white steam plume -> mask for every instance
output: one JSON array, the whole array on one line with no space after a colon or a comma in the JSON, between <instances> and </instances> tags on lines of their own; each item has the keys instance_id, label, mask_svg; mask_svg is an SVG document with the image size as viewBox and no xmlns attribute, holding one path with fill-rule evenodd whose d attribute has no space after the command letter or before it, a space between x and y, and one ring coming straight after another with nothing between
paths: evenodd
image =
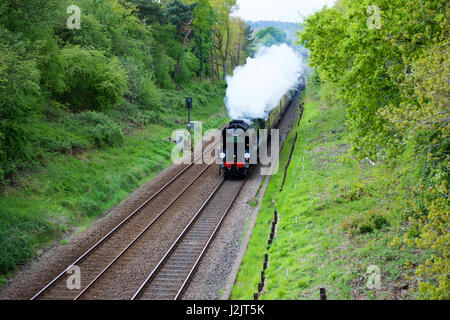
<instances>
[{"instance_id":1,"label":"white steam plume","mask_svg":"<svg viewBox=\"0 0 450 320\"><path fill-rule=\"evenodd\" d=\"M250 119L265 118L279 103L282 97L292 88L298 84L300 75L304 72L306 67L301 58L291 47L284 44L277 46L273 46L269 48L264 47L260 49L254 58L248 58L245 65L237 67L234 71L232 76L227 77L227 82L228 86L225 101L229 114L232 119Z\"/></svg>"}]
</instances>

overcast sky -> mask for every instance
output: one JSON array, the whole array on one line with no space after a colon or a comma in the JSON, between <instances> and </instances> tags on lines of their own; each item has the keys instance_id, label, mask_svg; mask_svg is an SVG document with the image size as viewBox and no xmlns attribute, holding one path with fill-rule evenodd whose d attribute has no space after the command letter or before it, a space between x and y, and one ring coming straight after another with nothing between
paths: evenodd
<instances>
[{"instance_id":1,"label":"overcast sky","mask_svg":"<svg viewBox=\"0 0 450 320\"><path fill-rule=\"evenodd\" d=\"M291 22L301 22L301 16L306 16L311 14L318 10L322 9L324 5L332 6L336 0L237 0L240 9L234 14L246 20L250 20L254 21L261 20L275 20Z\"/></svg>"}]
</instances>

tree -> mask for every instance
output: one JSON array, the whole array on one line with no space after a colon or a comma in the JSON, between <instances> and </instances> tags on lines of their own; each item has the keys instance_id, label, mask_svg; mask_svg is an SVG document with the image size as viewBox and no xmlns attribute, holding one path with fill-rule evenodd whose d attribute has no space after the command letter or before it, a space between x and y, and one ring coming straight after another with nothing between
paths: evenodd
<instances>
[{"instance_id":1,"label":"tree","mask_svg":"<svg viewBox=\"0 0 450 320\"><path fill-rule=\"evenodd\" d=\"M195 17L192 24L195 35L197 47L195 51L200 63L199 75L201 81L205 73L205 66L207 66L209 56L212 44L211 38L212 36L212 28L216 19L216 13L213 9L208 0L199 0L194 10Z\"/></svg>"},{"instance_id":2,"label":"tree","mask_svg":"<svg viewBox=\"0 0 450 320\"><path fill-rule=\"evenodd\" d=\"M403 174L412 181L404 185L405 193L412 196L409 219L410 231L404 238L403 243L417 248L430 250L433 255L415 270L420 297L427 299L448 299L449 285L448 274L450 267L449 254L448 220L449 204L448 192L450 147L449 76L449 46L448 1L370 0L359 1L339 0L333 8L323 10L307 18L300 36L301 42L311 51L310 62L323 81L332 83L339 89L340 97L347 107L347 122L353 134L353 150L360 158L367 157L380 158L394 163L400 162L413 172ZM380 13L380 20L374 27L373 18L374 10L368 10L369 5Z\"/></svg>"},{"instance_id":3,"label":"tree","mask_svg":"<svg viewBox=\"0 0 450 320\"><path fill-rule=\"evenodd\" d=\"M176 32L178 36L181 43L183 50L186 44L186 43L192 34L192 25L194 18L194 9L197 4L189 4L185 5L179 1L175 1L168 4L168 5L165 9L165 14L169 22L176 26ZM181 59L184 52L183 52L178 56L177 60L174 73L174 80L177 80L179 75Z\"/></svg>"},{"instance_id":4,"label":"tree","mask_svg":"<svg viewBox=\"0 0 450 320\"><path fill-rule=\"evenodd\" d=\"M167 23L167 18L165 14L162 6L159 1L151 0L128 0L136 5L138 9L139 9L137 13L140 18L148 25L156 23L163 24Z\"/></svg>"},{"instance_id":5,"label":"tree","mask_svg":"<svg viewBox=\"0 0 450 320\"><path fill-rule=\"evenodd\" d=\"M244 52L246 57L253 57L256 51L255 46L255 40L253 36L253 31L250 26L247 26L244 31L244 39L243 48L242 48Z\"/></svg>"},{"instance_id":6,"label":"tree","mask_svg":"<svg viewBox=\"0 0 450 320\"><path fill-rule=\"evenodd\" d=\"M212 3L213 6L217 12L217 21L215 30L215 34L218 35L217 39L219 42L219 49L222 62L223 75L223 79L225 79L227 72L227 61L229 53L230 43L230 16L234 9L236 5L236 0L213 0Z\"/></svg>"},{"instance_id":7,"label":"tree","mask_svg":"<svg viewBox=\"0 0 450 320\"><path fill-rule=\"evenodd\" d=\"M269 26L257 32L255 36L255 41L259 44L268 47L278 44L287 43L287 37L286 33L279 29L275 27L271 26Z\"/></svg>"}]
</instances>

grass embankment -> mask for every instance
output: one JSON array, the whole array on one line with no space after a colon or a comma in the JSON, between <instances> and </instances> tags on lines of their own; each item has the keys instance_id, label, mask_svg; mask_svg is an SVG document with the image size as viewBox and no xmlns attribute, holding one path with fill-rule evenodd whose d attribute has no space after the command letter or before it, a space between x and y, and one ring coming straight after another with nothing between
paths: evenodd
<instances>
[{"instance_id":1,"label":"grass embankment","mask_svg":"<svg viewBox=\"0 0 450 320\"><path fill-rule=\"evenodd\" d=\"M413 282L405 279L405 275L412 275L412 269L405 270L405 265L416 266L423 262L428 253L394 245L396 237L401 237L407 232L406 195L402 188L401 167L395 169L381 162L373 166L367 161L358 161L349 155L349 135L345 126L345 108L339 103L329 107L319 100L314 101L308 90L305 100L305 109L303 119L298 130L298 138L283 192L279 192L284 173L284 168L288 160L295 134L295 127L284 145L280 160L280 171L270 180L248 248L232 292L231 299L251 299L257 290L263 265L265 253L269 253L269 264L266 274L265 289L260 299L319 299L319 288L326 288L329 299L396 299L415 297L408 289L414 288ZM275 207L280 215L275 238L269 250L267 246ZM370 276L376 280L376 268L368 273L369 266L377 266L380 270L380 289L371 290L367 286Z\"/></svg>"},{"instance_id":2,"label":"grass embankment","mask_svg":"<svg viewBox=\"0 0 450 320\"><path fill-rule=\"evenodd\" d=\"M204 129L217 128L224 124L228 118L223 102L224 86L214 87L206 83L202 85L195 85L180 92L167 90L164 97L166 108L153 123L136 126L123 111L107 114L96 114L111 119L126 134L118 136L120 143L116 145L114 136L107 136L110 145L99 146L97 141L93 139L95 126L90 123L74 122L74 115L68 112L59 114L56 119L43 119L36 122L35 127L40 128L41 136L48 135L47 139L69 145L67 153L61 151L46 155L47 159L35 170L23 173L17 176L15 185L6 187L0 195L0 283L10 276L9 272L19 265L27 262L43 244L49 243L63 233L76 226L87 226L93 219L121 201L128 194L149 180L170 164L171 154L174 144L167 140L175 129L185 129L186 115L184 96L194 96L194 106L191 119L204 122ZM74 141L80 142L82 148L76 148L72 145Z\"/></svg>"}]
</instances>

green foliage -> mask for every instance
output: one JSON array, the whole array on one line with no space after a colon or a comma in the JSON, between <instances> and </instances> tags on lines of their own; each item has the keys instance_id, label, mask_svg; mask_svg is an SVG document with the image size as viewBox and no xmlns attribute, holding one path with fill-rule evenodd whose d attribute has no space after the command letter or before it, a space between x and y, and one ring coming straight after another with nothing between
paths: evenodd
<instances>
[{"instance_id":1,"label":"green foliage","mask_svg":"<svg viewBox=\"0 0 450 320\"><path fill-rule=\"evenodd\" d=\"M342 224L342 229L346 232L353 236L360 234L370 233L376 230L381 230L384 226L388 226L389 224L385 214L372 210L366 213L352 215L345 218Z\"/></svg>"},{"instance_id":2,"label":"green foliage","mask_svg":"<svg viewBox=\"0 0 450 320\"><path fill-rule=\"evenodd\" d=\"M211 48L213 44L211 40L212 38L212 28L217 18L217 14L213 9L209 1L210 0L199 0L194 10L195 18L193 22L193 28L195 32L196 37L196 41L197 47L195 51L197 57L199 61L199 73L200 77L203 77L205 72L205 66L207 66L208 59L210 55Z\"/></svg>"},{"instance_id":3,"label":"green foliage","mask_svg":"<svg viewBox=\"0 0 450 320\"><path fill-rule=\"evenodd\" d=\"M107 57L97 50L84 49L79 47L72 47L61 50L61 55L64 61L64 76L66 87L61 95L61 100L69 104L74 111L91 110L105 110L118 105L122 99L126 86L127 77L117 58L108 59Z\"/></svg>"},{"instance_id":4,"label":"green foliage","mask_svg":"<svg viewBox=\"0 0 450 320\"><path fill-rule=\"evenodd\" d=\"M117 110L119 112L123 120L128 122L128 121L139 127L143 127L151 123L158 123L160 119L160 114L150 110L143 109L137 105L131 103L125 100Z\"/></svg>"},{"instance_id":5,"label":"green foliage","mask_svg":"<svg viewBox=\"0 0 450 320\"><path fill-rule=\"evenodd\" d=\"M154 26L158 31L155 38L156 44L152 51L153 59L153 69L158 85L163 88L168 89L172 89L176 86L172 77L175 67L176 61L182 53L181 43L172 37L175 31L175 27L172 25L166 25L164 26Z\"/></svg>"},{"instance_id":6,"label":"green foliage","mask_svg":"<svg viewBox=\"0 0 450 320\"><path fill-rule=\"evenodd\" d=\"M28 38L32 41L41 40L47 36L61 20L66 8L63 1L55 0L4 0L0 5L0 24L23 40Z\"/></svg>"},{"instance_id":7,"label":"green foliage","mask_svg":"<svg viewBox=\"0 0 450 320\"><path fill-rule=\"evenodd\" d=\"M100 147L109 146L121 146L124 141L124 137L120 126L116 123L110 118L104 114L92 111L88 111L90 112L81 113L75 116L76 119L79 120L88 127L89 134L96 146Z\"/></svg>"},{"instance_id":8,"label":"green foliage","mask_svg":"<svg viewBox=\"0 0 450 320\"><path fill-rule=\"evenodd\" d=\"M157 23L162 24L167 23L167 18L162 7L160 3L156 1L140 0L131 0L131 2L136 5L139 10L138 15L145 23L150 24Z\"/></svg>"},{"instance_id":9,"label":"green foliage","mask_svg":"<svg viewBox=\"0 0 450 320\"><path fill-rule=\"evenodd\" d=\"M370 194L367 189L368 189L366 185L361 183L353 183L347 186L343 186L339 188L335 200L338 203L342 203L355 201L360 199L366 195Z\"/></svg>"},{"instance_id":10,"label":"green foliage","mask_svg":"<svg viewBox=\"0 0 450 320\"><path fill-rule=\"evenodd\" d=\"M394 238L405 234L400 213L405 212L410 201L409 196L404 194L403 171L409 172L409 165L397 167L380 162L373 166L365 161L361 162L348 154L348 142L351 132L345 129L345 108L342 104L326 105L323 101L312 99L309 86L304 100L305 108L300 127L295 127L288 136L280 155L280 168L284 168L289 159L291 148L297 133L298 137L287 175L283 192L279 192L285 173L281 170L271 177L249 242L248 248L232 291L231 299L251 299L260 279L265 253L269 253L269 263L266 273L266 281L261 300L319 300L319 288L325 287L329 299L337 300L362 299L410 299L415 297L415 293L398 289L404 287L416 289L415 283L405 279L405 275L412 275L411 271L404 268L406 260L416 265L424 262L429 255L426 251L419 253L413 248L399 248L391 245ZM367 288L368 277L367 270L372 264L381 268L381 290L371 290ZM272 246L267 250L267 241L271 232L271 224L275 208L279 215L277 230ZM335 197L340 194L349 200ZM289 273L289 280L286 276L287 269ZM341 227L344 220L346 228Z\"/></svg>"},{"instance_id":11,"label":"green foliage","mask_svg":"<svg viewBox=\"0 0 450 320\"><path fill-rule=\"evenodd\" d=\"M370 156L376 159L377 153L388 143L395 149L399 142L394 138L396 133L386 123L386 119L379 114L381 108L389 105L398 106L401 101L401 83L403 75L411 72L409 61L414 59L435 42L445 39L446 30L444 20L446 9L446 1L436 1L423 3L399 0L389 2L381 1L357 1L341 0L337 6L317 13L306 20L305 28L300 37L305 46L311 50L311 63L317 70L323 80L335 82L340 90L341 97L348 107L348 122L355 135L354 146L361 157ZM383 17L392 17L388 19L382 19L381 29L370 29L367 24L370 16L367 12L368 5L377 5L381 10Z\"/></svg>"},{"instance_id":12,"label":"green foliage","mask_svg":"<svg viewBox=\"0 0 450 320\"><path fill-rule=\"evenodd\" d=\"M33 256L36 242L42 241L43 239L51 237L54 233L55 229L51 224L41 217L36 217L29 215L23 207L17 207L17 203L3 203L0 212L0 273L5 273L19 264L24 264ZM8 206L3 205L8 204Z\"/></svg>"},{"instance_id":13,"label":"green foliage","mask_svg":"<svg viewBox=\"0 0 450 320\"><path fill-rule=\"evenodd\" d=\"M287 42L287 37L286 33L279 29L275 27L270 26L263 29L257 32L255 36L255 40L258 44L263 45L269 47Z\"/></svg>"},{"instance_id":14,"label":"green foliage","mask_svg":"<svg viewBox=\"0 0 450 320\"><path fill-rule=\"evenodd\" d=\"M91 220L123 200L131 192L149 180L169 164L173 145L168 139L174 130L182 128L180 121L185 119L184 97L195 93L195 107L192 114L194 120L203 120L206 128L218 128L228 121L223 103L225 88L221 82L220 86L210 86L208 91L200 84L195 83L190 87L180 91L170 90L164 91L163 110L157 113L142 109L136 104L126 101L115 109L107 112L88 111L74 114L60 106L52 105L52 121L41 119L29 124L30 136L40 138L35 143L40 145L40 149L32 149L34 153L39 154L45 160L44 164L27 173L17 177L16 187L9 186L0 195L0 273L4 274L15 269L17 265L26 263L35 254L36 250L75 226L87 226ZM131 122L142 130L131 131L127 126ZM129 134L122 135L121 125ZM98 145L104 148L91 148Z\"/></svg>"},{"instance_id":15,"label":"green foliage","mask_svg":"<svg viewBox=\"0 0 450 320\"><path fill-rule=\"evenodd\" d=\"M197 5L196 3L190 4L184 4L177 0L175 1L171 1L164 9L165 15L167 18L168 22L176 27L177 37L178 35L179 41L183 39L185 35L185 27L191 22L194 17L194 9Z\"/></svg>"},{"instance_id":16,"label":"green foliage","mask_svg":"<svg viewBox=\"0 0 450 320\"><path fill-rule=\"evenodd\" d=\"M140 92L139 96L138 103L143 109L148 109L157 111L161 110L163 97L161 92L154 82L152 77L148 76L142 80L139 92Z\"/></svg>"},{"instance_id":17,"label":"green foliage","mask_svg":"<svg viewBox=\"0 0 450 320\"><path fill-rule=\"evenodd\" d=\"M18 47L14 50L5 43L0 41L0 181L0 185L3 184L3 176L12 174L20 164L20 162L26 162L34 156L27 153L27 149L29 145L28 137L23 127L41 103L40 78L40 73L34 61L21 58L20 53L24 48Z\"/></svg>"},{"instance_id":18,"label":"green foliage","mask_svg":"<svg viewBox=\"0 0 450 320\"><path fill-rule=\"evenodd\" d=\"M448 251L448 218L446 212L449 204L447 188L449 177L450 133L448 99L450 94L449 77L449 51L448 2L443 0L433 1L420 1L398 0L386 2L382 0L368 1L341 0L332 8L323 10L308 18L300 38L304 45L311 50L311 62L324 83L332 83L338 88L340 97L347 107L347 122L353 133L353 148L360 160L368 156L375 160L386 160L392 163L403 163L411 169L403 174L409 181L404 186L405 193L413 194L408 213L412 211L405 240L408 245L421 249L431 250L435 255L417 268L415 280L419 283L419 296L426 299L448 298L448 273L450 262ZM367 9L372 4L380 9L380 24L374 28L370 27L370 13ZM434 190L432 196L427 190Z\"/></svg>"},{"instance_id":19,"label":"green foliage","mask_svg":"<svg viewBox=\"0 0 450 320\"><path fill-rule=\"evenodd\" d=\"M180 68L178 76L176 80L180 83L189 83L196 76L196 72L199 68L199 61L195 55L191 52L190 51L186 51L181 57L180 62Z\"/></svg>"},{"instance_id":20,"label":"green foliage","mask_svg":"<svg viewBox=\"0 0 450 320\"><path fill-rule=\"evenodd\" d=\"M93 48L99 50L110 52L112 48L112 36L108 29L107 25L101 23L96 16L90 13L83 14L82 22L83 26L80 30L76 29L72 30L62 27L58 32L62 40L66 43L70 43L74 45L78 45L82 47L89 48Z\"/></svg>"},{"instance_id":21,"label":"green foliage","mask_svg":"<svg viewBox=\"0 0 450 320\"><path fill-rule=\"evenodd\" d=\"M450 207L447 199L435 195L436 193L447 192L446 185L442 185L432 191L427 196L432 199L426 200L426 207L427 213L426 217L418 219L419 227L419 235L415 238L415 242L411 244L411 238L404 237L404 243L423 249L432 249L434 254L415 270L415 274L418 280L419 286L419 292L422 299L437 299L448 300L450 297L450 283L448 276L450 269L449 249L450 245L449 222L449 217Z\"/></svg>"},{"instance_id":22,"label":"green foliage","mask_svg":"<svg viewBox=\"0 0 450 320\"><path fill-rule=\"evenodd\" d=\"M246 54L246 56L250 57L254 57L254 56L256 52L256 42L254 37L253 36L253 31L251 27L249 25L244 31L244 41L243 50Z\"/></svg>"}]
</instances>

